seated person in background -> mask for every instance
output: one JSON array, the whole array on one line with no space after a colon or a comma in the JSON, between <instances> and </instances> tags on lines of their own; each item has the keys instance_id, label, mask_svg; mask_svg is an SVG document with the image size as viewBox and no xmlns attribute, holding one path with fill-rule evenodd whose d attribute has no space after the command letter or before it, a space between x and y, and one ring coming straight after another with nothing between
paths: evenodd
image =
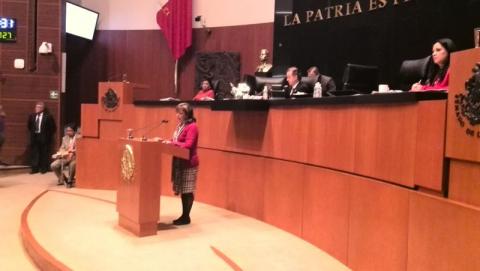
<instances>
[{"instance_id":1,"label":"seated person in background","mask_svg":"<svg viewBox=\"0 0 480 271\"><path fill-rule=\"evenodd\" d=\"M334 91L336 90L336 86L334 80L330 77L320 74L318 68L315 66L311 66L307 71L307 76L315 81L320 83L322 87L322 96L326 96L326 93L330 91Z\"/></svg>"},{"instance_id":2,"label":"seated person in background","mask_svg":"<svg viewBox=\"0 0 480 271\"><path fill-rule=\"evenodd\" d=\"M444 90L448 90L449 80L449 75L450 53L455 51L455 45L452 40L448 39L441 39L434 43L432 50L432 54L433 68L430 69L425 85L418 83L412 85L411 91L421 91Z\"/></svg>"},{"instance_id":3,"label":"seated person in background","mask_svg":"<svg viewBox=\"0 0 480 271\"><path fill-rule=\"evenodd\" d=\"M194 97L193 100L196 101L207 101L214 100L214 91L212 88L209 80L204 79L204 80L201 81L201 88L198 92Z\"/></svg>"},{"instance_id":4,"label":"seated person in background","mask_svg":"<svg viewBox=\"0 0 480 271\"><path fill-rule=\"evenodd\" d=\"M259 58L260 60L260 65L257 66L255 73L256 76L259 76L270 77L272 72L272 64L268 63L269 57L269 51L266 49L261 49Z\"/></svg>"},{"instance_id":5,"label":"seated person in background","mask_svg":"<svg viewBox=\"0 0 480 271\"><path fill-rule=\"evenodd\" d=\"M50 166L52 170L58 178L58 185L67 184L67 187L71 187L75 175L76 159L75 153L76 151L75 147L76 143L75 125L71 124L67 124L65 127L65 135L62 139L61 145L58 151L51 157L56 160L52 162ZM69 165L69 178L65 177L62 171L63 167Z\"/></svg>"},{"instance_id":6,"label":"seated person in background","mask_svg":"<svg viewBox=\"0 0 480 271\"><path fill-rule=\"evenodd\" d=\"M286 81L288 82L288 86L284 86L285 92L285 98L289 98L294 97L297 95L306 95L311 97L313 93L313 90L311 89L306 85L300 81L301 77L297 67L289 67L286 73Z\"/></svg>"}]
</instances>

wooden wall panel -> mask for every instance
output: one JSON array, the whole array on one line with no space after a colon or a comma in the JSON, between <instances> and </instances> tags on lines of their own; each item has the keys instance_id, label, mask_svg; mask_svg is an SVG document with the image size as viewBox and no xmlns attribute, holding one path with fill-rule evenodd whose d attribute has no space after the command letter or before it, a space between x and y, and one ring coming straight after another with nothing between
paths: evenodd
<instances>
[{"instance_id":1,"label":"wooden wall panel","mask_svg":"<svg viewBox=\"0 0 480 271\"><path fill-rule=\"evenodd\" d=\"M298 236L302 236L302 230L304 187L305 178L304 167L294 163L269 159L265 159L265 167L263 170L265 175L264 212L263 220L268 223L276 226ZM254 174L259 174L254 172Z\"/></svg>"},{"instance_id":2,"label":"wooden wall panel","mask_svg":"<svg viewBox=\"0 0 480 271\"><path fill-rule=\"evenodd\" d=\"M57 30L57 37L60 36L58 31L61 27L60 22L61 21L59 16L52 16L52 14L61 14L60 8L60 4L64 2L61 1L45 0L39 2L37 9L37 23L39 27L46 28L51 28Z\"/></svg>"},{"instance_id":3,"label":"wooden wall panel","mask_svg":"<svg viewBox=\"0 0 480 271\"><path fill-rule=\"evenodd\" d=\"M120 138L119 135L122 134L121 127L122 123L120 121L110 120L100 120L99 125L99 137L103 140L116 140Z\"/></svg>"},{"instance_id":4,"label":"wooden wall panel","mask_svg":"<svg viewBox=\"0 0 480 271\"><path fill-rule=\"evenodd\" d=\"M49 100L49 90L60 90L60 80L61 24L61 15L60 6L65 2L58 0L37 0L37 19L35 23L35 1L16 1L0 0L0 6L3 16L17 18L17 41L12 43L5 43L0 45L0 68L2 72L0 79L0 102L4 107L7 114L6 123L6 135L7 139L0 154L0 160L9 163L16 163L27 164L27 157L25 153L27 138L26 120L29 113L33 111L35 101L44 101L57 122L58 129L56 140L60 135L61 120L60 113L61 100ZM54 54L46 56L38 56L38 47L43 40L53 44ZM25 59L25 69L17 70L12 66L16 58ZM35 33L37 33L35 41Z\"/></svg>"},{"instance_id":5,"label":"wooden wall panel","mask_svg":"<svg viewBox=\"0 0 480 271\"><path fill-rule=\"evenodd\" d=\"M161 184L160 189L161 189L160 193L163 195L171 196L175 196L173 191L171 178L172 166L172 156L164 154L162 154L161 157L160 166L159 170L161 170ZM194 200L198 200L198 197L199 196L195 195L197 198Z\"/></svg>"},{"instance_id":6,"label":"wooden wall panel","mask_svg":"<svg viewBox=\"0 0 480 271\"><path fill-rule=\"evenodd\" d=\"M18 99L41 100L47 100L49 97L49 90L58 89L58 78L55 76L32 76L10 75L6 75L4 84L2 86L2 99ZM33 110L34 106L28 108L29 112ZM13 68L13 58L11 64ZM26 111L22 111L23 113Z\"/></svg>"},{"instance_id":7,"label":"wooden wall panel","mask_svg":"<svg viewBox=\"0 0 480 271\"><path fill-rule=\"evenodd\" d=\"M416 147L415 142L415 137L417 129L415 112L416 104L406 104L393 107L385 105L376 105L360 107L357 112L357 128L355 156L355 172L367 176L374 176L377 178L408 186L413 186L414 161L413 159Z\"/></svg>"},{"instance_id":8,"label":"wooden wall panel","mask_svg":"<svg viewBox=\"0 0 480 271\"><path fill-rule=\"evenodd\" d=\"M352 172L354 168L355 141L356 127L351 124L356 123L356 108L345 106L324 106L320 107L311 107L309 123L309 135L302 144L309 146L308 151L308 162L310 163Z\"/></svg>"},{"instance_id":9,"label":"wooden wall panel","mask_svg":"<svg viewBox=\"0 0 480 271\"><path fill-rule=\"evenodd\" d=\"M309 145L304 143L312 141L309 136L310 107L281 107L277 108L273 107L269 112L269 118L270 122L265 133L265 146L266 152L263 154L274 157L280 157L284 159L298 161L306 162L309 148Z\"/></svg>"},{"instance_id":10,"label":"wooden wall panel","mask_svg":"<svg viewBox=\"0 0 480 271\"><path fill-rule=\"evenodd\" d=\"M227 188L230 169L231 164L229 163L231 154L224 152L215 151L203 149L199 149L199 155L200 163L199 167L197 187L196 200L203 202L222 208L227 208ZM167 179L171 179L169 175Z\"/></svg>"},{"instance_id":11,"label":"wooden wall panel","mask_svg":"<svg viewBox=\"0 0 480 271\"><path fill-rule=\"evenodd\" d=\"M409 203L409 194L408 190L363 178L359 178L351 182L349 209L350 209L349 221L348 266L355 270L406 270L407 249L408 227Z\"/></svg>"},{"instance_id":12,"label":"wooden wall panel","mask_svg":"<svg viewBox=\"0 0 480 271\"><path fill-rule=\"evenodd\" d=\"M408 239L408 270L436 270L440 271L445 270L480 270L480 234L477 232L480 227L480 209L476 208L470 208L464 205L459 204L455 204L450 201L433 197L419 193L412 192L410 198L409 232Z\"/></svg>"},{"instance_id":13,"label":"wooden wall panel","mask_svg":"<svg viewBox=\"0 0 480 271\"><path fill-rule=\"evenodd\" d=\"M303 191L303 209L302 238L310 242L336 258L342 262L347 264L348 236L349 220L350 182L355 178L349 175L336 172L315 167L305 166L305 179Z\"/></svg>"},{"instance_id":14,"label":"wooden wall panel","mask_svg":"<svg viewBox=\"0 0 480 271\"><path fill-rule=\"evenodd\" d=\"M83 138L77 141L77 165L83 165L81 166L77 166L76 179L82 181L76 183L77 187L82 188L110 189L116 189L120 178L120 166L121 148L118 140L104 140L100 141L95 139ZM94 170L94 174L89 173Z\"/></svg>"},{"instance_id":15,"label":"wooden wall panel","mask_svg":"<svg viewBox=\"0 0 480 271\"><path fill-rule=\"evenodd\" d=\"M25 128L26 126L26 122L22 125L18 124L20 125L11 124L6 126L5 128L7 132L5 134L5 143L9 142L8 143L4 148L8 148L10 146L19 146L17 147L23 150L23 151L17 155L22 155L27 149L29 142L29 135Z\"/></svg>"},{"instance_id":16,"label":"wooden wall panel","mask_svg":"<svg viewBox=\"0 0 480 271\"><path fill-rule=\"evenodd\" d=\"M477 206L480 206L480 164L476 163L452 159L450 163L449 194L450 199L469 204Z\"/></svg>"},{"instance_id":17,"label":"wooden wall panel","mask_svg":"<svg viewBox=\"0 0 480 271\"><path fill-rule=\"evenodd\" d=\"M254 157L246 155L230 155L228 161L228 168L233 169L228 172L227 183L227 209L256 218L256 219L263 220L264 215L265 171L263 170L265 167L265 162L263 158Z\"/></svg>"},{"instance_id":18,"label":"wooden wall panel","mask_svg":"<svg viewBox=\"0 0 480 271\"><path fill-rule=\"evenodd\" d=\"M443 169L444 165L445 149L444 145L445 139L440 135L445 134L446 125L446 121L442 119L433 117L440 115L445 115L446 111L446 103L443 101L432 101L431 103L423 102L419 102L417 110L418 123L416 141L415 168L414 180L416 185L438 191L442 190Z\"/></svg>"}]
</instances>

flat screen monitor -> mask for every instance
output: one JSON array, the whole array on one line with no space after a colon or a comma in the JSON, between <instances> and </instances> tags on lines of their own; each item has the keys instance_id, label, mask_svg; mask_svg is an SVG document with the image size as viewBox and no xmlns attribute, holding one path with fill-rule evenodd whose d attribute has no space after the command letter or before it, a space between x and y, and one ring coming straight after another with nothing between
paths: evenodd
<instances>
[{"instance_id":1,"label":"flat screen monitor","mask_svg":"<svg viewBox=\"0 0 480 271\"><path fill-rule=\"evenodd\" d=\"M369 66L354 64L347 64L344 72L343 81L343 90L352 90L356 91L360 93L369 94L373 91L377 89L378 85L378 67L374 66Z\"/></svg>"},{"instance_id":2,"label":"flat screen monitor","mask_svg":"<svg viewBox=\"0 0 480 271\"><path fill-rule=\"evenodd\" d=\"M90 40L92 40L94 35L95 30L99 14L98 12L95 12L80 6L67 2L66 3L66 33L67 33Z\"/></svg>"}]
</instances>

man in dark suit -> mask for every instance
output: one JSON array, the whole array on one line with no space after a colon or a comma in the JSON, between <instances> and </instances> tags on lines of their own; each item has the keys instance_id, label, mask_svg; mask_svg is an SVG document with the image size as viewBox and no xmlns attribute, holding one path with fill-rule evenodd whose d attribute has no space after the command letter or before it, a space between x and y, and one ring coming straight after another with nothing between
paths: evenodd
<instances>
[{"instance_id":1,"label":"man in dark suit","mask_svg":"<svg viewBox=\"0 0 480 271\"><path fill-rule=\"evenodd\" d=\"M35 106L35 113L30 114L28 121L28 128L30 135L30 147L29 145L31 156L31 175L40 171L43 174L47 172L50 164L49 159L49 151L51 146L53 135L56 129L55 123L52 116L47 112L45 110L45 106L43 102L37 102Z\"/></svg>"},{"instance_id":2,"label":"man in dark suit","mask_svg":"<svg viewBox=\"0 0 480 271\"><path fill-rule=\"evenodd\" d=\"M313 93L313 89L309 88L305 83L301 82L301 79L300 74L297 67L289 67L286 73L286 80L288 84L284 87L285 91L285 98L302 97L311 97Z\"/></svg>"},{"instance_id":3,"label":"man in dark suit","mask_svg":"<svg viewBox=\"0 0 480 271\"><path fill-rule=\"evenodd\" d=\"M311 66L307 71L307 76L315 81L320 83L322 87L322 96L327 96L327 92L334 91L336 90L336 86L334 81L331 77L320 74L318 68L315 66Z\"/></svg>"}]
</instances>

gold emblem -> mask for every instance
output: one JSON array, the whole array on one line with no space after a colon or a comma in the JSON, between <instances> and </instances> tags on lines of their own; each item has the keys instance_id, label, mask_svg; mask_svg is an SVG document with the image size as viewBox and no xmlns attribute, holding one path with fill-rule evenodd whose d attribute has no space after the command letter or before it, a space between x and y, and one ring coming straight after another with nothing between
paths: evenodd
<instances>
[{"instance_id":1,"label":"gold emblem","mask_svg":"<svg viewBox=\"0 0 480 271\"><path fill-rule=\"evenodd\" d=\"M121 170L122 180L126 183L132 183L134 179L135 163L135 162L132 145L126 144L124 147L123 154L121 160Z\"/></svg>"}]
</instances>

